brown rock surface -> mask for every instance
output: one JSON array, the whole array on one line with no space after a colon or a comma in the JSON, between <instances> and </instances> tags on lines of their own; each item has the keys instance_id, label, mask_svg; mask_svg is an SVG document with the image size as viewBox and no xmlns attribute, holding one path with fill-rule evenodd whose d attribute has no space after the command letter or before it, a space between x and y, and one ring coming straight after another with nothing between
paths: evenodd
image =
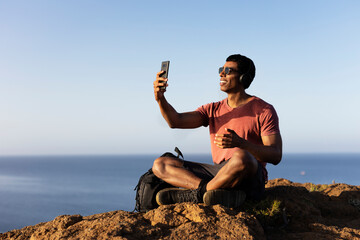
<instances>
[{"instance_id":1,"label":"brown rock surface","mask_svg":"<svg viewBox=\"0 0 360 240\"><path fill-rule=\"evenodd\" d=\"M79 215L68 215L60 216L51 221L0 234L0 239L144 239L276 239L360 239L360 186L354 186L343 184L320 185L293 183L284 179L270 180L267 186L267 196L266 201L281 200L281 211L275 216L265 216L260 213L255 213L246 208L235 210L226 208L219 205L206 207L201 204L194 204L186 203L164 206L146 213L135 213L123 211L117 211L83 217ZM251 207L251 203L245 205Z\"/></svg>"}]
</instances>

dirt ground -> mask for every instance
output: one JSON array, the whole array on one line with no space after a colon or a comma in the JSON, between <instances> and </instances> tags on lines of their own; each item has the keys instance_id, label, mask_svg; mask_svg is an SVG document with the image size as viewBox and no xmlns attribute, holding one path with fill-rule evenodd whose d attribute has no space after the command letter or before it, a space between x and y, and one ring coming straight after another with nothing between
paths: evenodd
<instances>
[{"instance_id":1,"label":"dirt ground","mask_svg":"<svg viewBox=\"0 0 360 240\"><path fill-rule=\"evenodd\" d=\"M122 211L121 210L88 216L72 215L59 216L52 221L31 226L1 234L0 239L143 239L254 239L259 240L266 239L270 240L309 239L360 239L360 186L354 186L343 184L317 185L309 183L303 184L291 182L285 179L275 179L269 181L266 187L266 202L276 201L281 202L274 216L269 216L262 212L254 213L245 209L230 209L217 205L207 207L201 204L186 203L163 206L146 213L137 213Z\"/></svg>"}]
</instances>

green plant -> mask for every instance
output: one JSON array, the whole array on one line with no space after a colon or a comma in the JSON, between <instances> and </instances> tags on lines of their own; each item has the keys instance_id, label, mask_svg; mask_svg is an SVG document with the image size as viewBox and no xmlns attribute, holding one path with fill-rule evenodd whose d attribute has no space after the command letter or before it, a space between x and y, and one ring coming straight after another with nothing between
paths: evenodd
<instances>
[{"instance_id":1,"label":"green plant","mask_svg":"<svg viewBox=\"0 0 360 240\"><path fill-rule=\"evenodd\" d=\"M280 200L268 198L265 198L264 200L256 202L250 201L245 202L244 206L243 207L245 212L249 213L256 216L263 226L270 227L279 227L283 225L284 225L283 212L282 207L282 203Z\"/></svg>"},{"instance_id":2,"label":"green plant","mask_svg":"<svg viewBox=\"0 0 360 240\"><path fill-rule=\"evenodd\" d=\"M316 185L311 183L310 186L309 192L318 192L323 191L328 188L328 185L326 184L322 184Z\"/></svg>"}]
</instances>

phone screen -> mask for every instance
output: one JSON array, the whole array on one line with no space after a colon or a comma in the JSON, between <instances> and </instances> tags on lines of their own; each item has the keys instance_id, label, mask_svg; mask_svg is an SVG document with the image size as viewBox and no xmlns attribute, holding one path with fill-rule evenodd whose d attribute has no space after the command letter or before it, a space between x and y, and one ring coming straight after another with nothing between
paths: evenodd
<instances>
[{"instance_id":1,"label":"phone screen","mask_svg":"<svg viewBox=\"0 0 360 240\"><path fill-rule=\"evenodd\" d=\"M161 77L168 78L168 74L170 61L163 61L161 65L161 71L165 71L161 76Z\"/></svg>"}]
</instances>

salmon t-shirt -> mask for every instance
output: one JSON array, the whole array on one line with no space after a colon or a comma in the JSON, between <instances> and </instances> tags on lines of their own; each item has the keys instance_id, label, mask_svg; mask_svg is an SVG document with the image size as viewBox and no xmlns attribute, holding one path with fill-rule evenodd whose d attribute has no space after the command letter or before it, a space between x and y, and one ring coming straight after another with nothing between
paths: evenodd
<instances>
[{"instance_id":1,"label":"salmon t-shirt","mask_svg":"<svg viewBox=\"0 0 360 240\"><path fill-rule=\"evenodd\" d=\"M207 104L195 109L202 115L204 122L204 127L209 126L211 147L213 162L218 164L225 160L230 159L237 148L229 148L221 149L214 144L215 134L222 134L229 133L224 129L226 128L234 130L239 136L254 144L263 145L261 137L280 133L278 116L273 106L257 97L253 96L250 101L243 105L236 108L231 108L227 103L227 99L217 102ZM261 163L266 171L266 163L262 162ZM266 178L268 173L264 171Z\"/></svg>"}]
</instances>

